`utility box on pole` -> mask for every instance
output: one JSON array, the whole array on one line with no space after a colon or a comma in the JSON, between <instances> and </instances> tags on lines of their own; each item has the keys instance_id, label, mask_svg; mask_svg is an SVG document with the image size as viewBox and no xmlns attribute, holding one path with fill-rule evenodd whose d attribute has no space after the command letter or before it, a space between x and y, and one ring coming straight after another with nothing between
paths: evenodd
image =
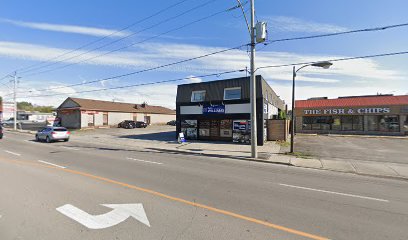
<instances>
[{"instance_id":1,"label":"utility box on pole","mask_svg":"<svg viewBox=\"0 0 408 240\"><path fill-rule=\"evenodd\" d=\"M258 22L256 25L256 41L257 43L261 43L265 41L267 37L267 23L265 22Z\"/></svg>"}]
</instances>

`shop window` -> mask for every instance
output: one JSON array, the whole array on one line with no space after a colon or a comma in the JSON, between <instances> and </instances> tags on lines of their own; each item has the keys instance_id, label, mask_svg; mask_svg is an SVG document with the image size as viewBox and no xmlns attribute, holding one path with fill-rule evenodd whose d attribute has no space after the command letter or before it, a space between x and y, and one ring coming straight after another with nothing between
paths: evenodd
<instances>
[{"instance_id":1,"label":"shop window","mask_svg":"<svg viewBox=\"0 0 408 240\"><path fill-rule=\"evenodd\" d=\"M339 116L336 116L332 117L332 122L331 129L337 131L341 131L341 117Z\"/></svg>"},{"instance_id":2,"label":"shop window","mask_svg":"<svg viewBox=\"0 0 408 240\"><path fill-rule=\"evenodd\" d=\"M192 91L191 100L191 102L203 102L205 99L206 91L204 90L200 90L202 91Z\"/></svg>"},{"instance_id":3,"label":"shop window","mask_svg":"<svg viewBox=\"0 0 408 240\"><path fill-rule=\"evenodd\" d=\"M345 131L352 131L353 129L353 116L342 116L341 119L342 130Z\"/></svg>"},{"instance_id":4,"label":"shop window","mask_svg":"<svg viewBox=\"0 0 408 240\"><path fill-rule=\"evenodd\" d=\"M221 120L220 125L220 136L223 137L231 137L232 139L232 120Z\"/></svg>"},{"instance_id":5,"label":"shop window","mask_svg":"<svg viewBox=\"0 0 408 240\"><path fill-rule=\"evenodd\" d=\"M330 130L330 126L332 122L332 117L330 116L322 116L320 117L316 117L316 124L313 124L312 128L312 130L314 125L319 125L320 130ZM317 127L316 128L317 130Z\"/></svg>"},{"instance_id":6,"label":"shop window","mask_svg":"<svg viewBox=\"0 0 408 240\"><path fill-rule=\"evenodd\" d=\"M310 130L312 129L313 117L303 117L302 129L305 130Z\"/></svg>"},{"instance_id":7,"label":"shop window","mask_svg":"<svg viewBox=\"0 0 408 240\"><path fill-rule=\"evenodd\" d=\"M186 138L189 139L197 139L197 120L182 120L181 125L181 132L183 132Z\"/></svg>"},{"instance_id":8,"label":"shop window","mask_svg":"<svg viewBox=\"0 0 408 240\"><path fill-rule=\"evenodd\" d=\"M363 125L364 119L363 121L363 116L353 116L353 131L363 131Z\"/></svg>"},{"instance_id":9,"label":"shop window","mask_svg":"<svg viewBox=\"0 0 408 240\"><path fill-rule=\"evenodd\" d=\"M224 91L224 100L232 100L241 99L241 87L235 87L233 88L225 88Z\"/></svg>"},{"instance_id":10,"label":"shop window","mask_svg":"<svg viewBox=\"0 0 408 240\"><path fill-rule=\"evenodd\" d=\"M405 116L405 119L403 128L406 133L408 133L408 116Z\"/></svg>"},{"instance_id":11,"label":"shop window","mask_svg":"<svg viewBox=\"0 0 408 240\"><path fill-rule=\"evenodd\" d=\"M396 115L385 115L379 117L379 127L380 131L387 132L399 132L400 130L399 117Z\"/></svg>"},{"instance_id":12,"label":"shop window","mask_svg":"<svg viewBox=\"0 0 408 240\"><path fill-rule=\"evenodd\" d=\"M381 116L367 116L367 130L370 131L379 131L379 117Z\"/></svg>"}]
</instances>

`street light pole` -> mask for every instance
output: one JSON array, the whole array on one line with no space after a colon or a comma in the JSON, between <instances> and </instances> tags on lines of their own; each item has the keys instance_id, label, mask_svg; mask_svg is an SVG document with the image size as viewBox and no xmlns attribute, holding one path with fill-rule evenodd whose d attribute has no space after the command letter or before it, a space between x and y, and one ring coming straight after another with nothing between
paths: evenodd
<instances>
[{"instance_id":1,"label":"street light pole","mask_svg":"<svg viewBox=\"0 0 408 240\"><path fill-rule=\"evenodd\" d=\"M294 65L293 67L293 71L292 88L292 100L291 117L291 121L292 119L291 126L291 137L290 148L290 152L293 153L294 151L294 140L295 122L295 116L294 112L295 102L295 87L296 69Z\"/></svg>"},{"instance_id":2,"label":"street light pole","mask_svg":"<svg viewBox=\"0 0 408 240\"><path fill-rule=\"evenodd\" d=\"M251 38L251 49L250 72L250 94L251 116L251 157L253 158L257 158L257 132L256 109L256 88L255 65L255 13L254 0L251 0L251 18L250 22Z\"/></svg>"},{"instance_id":3,"label":"street light pole","mask_svg":"<svg viewBox=\"0 0 408 240\"><path fill-rule=\"evenodd\" d=\"M330 68L331 65L334 65L331 62L327 61L320 61L322 62L317 62L310 64L304 65L299 68L298 67L297 71L295 66L293 66L293 72L292 91L292 98L291 121L292 121L291 128L291 136L290 149L290 153L293 153L294 151L294 147L295 127L295 112L294 114L295 106L295 79L298 71L304 68L309 66L320 67L326 69Z\"/></svg>"},{"instance_id":4,"label":"street light pole","mask_svg":"<svg viewBox=\"0 0 408 240\"><path fill-rule=\"evenodd\" d=\"M13 93L14 109L14 130L17 130L17 107L16 96L17 80L17 72L14 72L14 76L13 76L14 78L13 83L14 81L13 88Z\"/></svg>"}]
</instances>

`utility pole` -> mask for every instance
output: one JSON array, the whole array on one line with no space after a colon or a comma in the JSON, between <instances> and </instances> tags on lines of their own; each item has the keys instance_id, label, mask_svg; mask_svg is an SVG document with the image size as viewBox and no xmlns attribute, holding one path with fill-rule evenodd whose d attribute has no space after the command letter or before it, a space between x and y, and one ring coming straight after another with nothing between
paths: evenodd
<instances>
[{"instance_id":1,"label":"utility pole","mask_svg":"<svg viewBox=\"0 0 408 240\"><path fill-rule=\"evenodd\" d=\"M251 38L251 51L250 70L251 74L250 75L250 94L251 116L251 157L253 158L257 158L258 154L257 153L257 121L256 115L257 117L256 110L256 88L255 65L255 11L254 0L251 0L251 18L250 22Z\"/></svg>"},{"instance_id":2,"label":"utility pole","mask_svg":"<svg viewBox=\"0 0 408 240\"><path fill-rule=\"evenodd\" d=\"M14 108L14 130L17 130L17 104L16 97L17 81L17 72L14 72L14 77L13 92Z\"/></svg>"}]
</instances>

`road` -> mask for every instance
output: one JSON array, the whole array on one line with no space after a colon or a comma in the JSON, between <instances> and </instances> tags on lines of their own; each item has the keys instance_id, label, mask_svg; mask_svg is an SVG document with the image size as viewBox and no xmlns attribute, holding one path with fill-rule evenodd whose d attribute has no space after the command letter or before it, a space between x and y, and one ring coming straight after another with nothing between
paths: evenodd
<instances>
[{"instance_id":1,"label":"road","mask_svg":"<svg viewBox=\"0 0 408 240\"><path fill-rule=\"evenodd\" d=\"M28 135L8 132L0 144L0 239L190 239L387 239L405 239L408 235L408 182L399 180L368 177L349 174L237 160L164 153L134 148L122 148L101 146L97 144L75 142L46 144L32 141L33 137Z\"/></svg>"}]
</instances>

